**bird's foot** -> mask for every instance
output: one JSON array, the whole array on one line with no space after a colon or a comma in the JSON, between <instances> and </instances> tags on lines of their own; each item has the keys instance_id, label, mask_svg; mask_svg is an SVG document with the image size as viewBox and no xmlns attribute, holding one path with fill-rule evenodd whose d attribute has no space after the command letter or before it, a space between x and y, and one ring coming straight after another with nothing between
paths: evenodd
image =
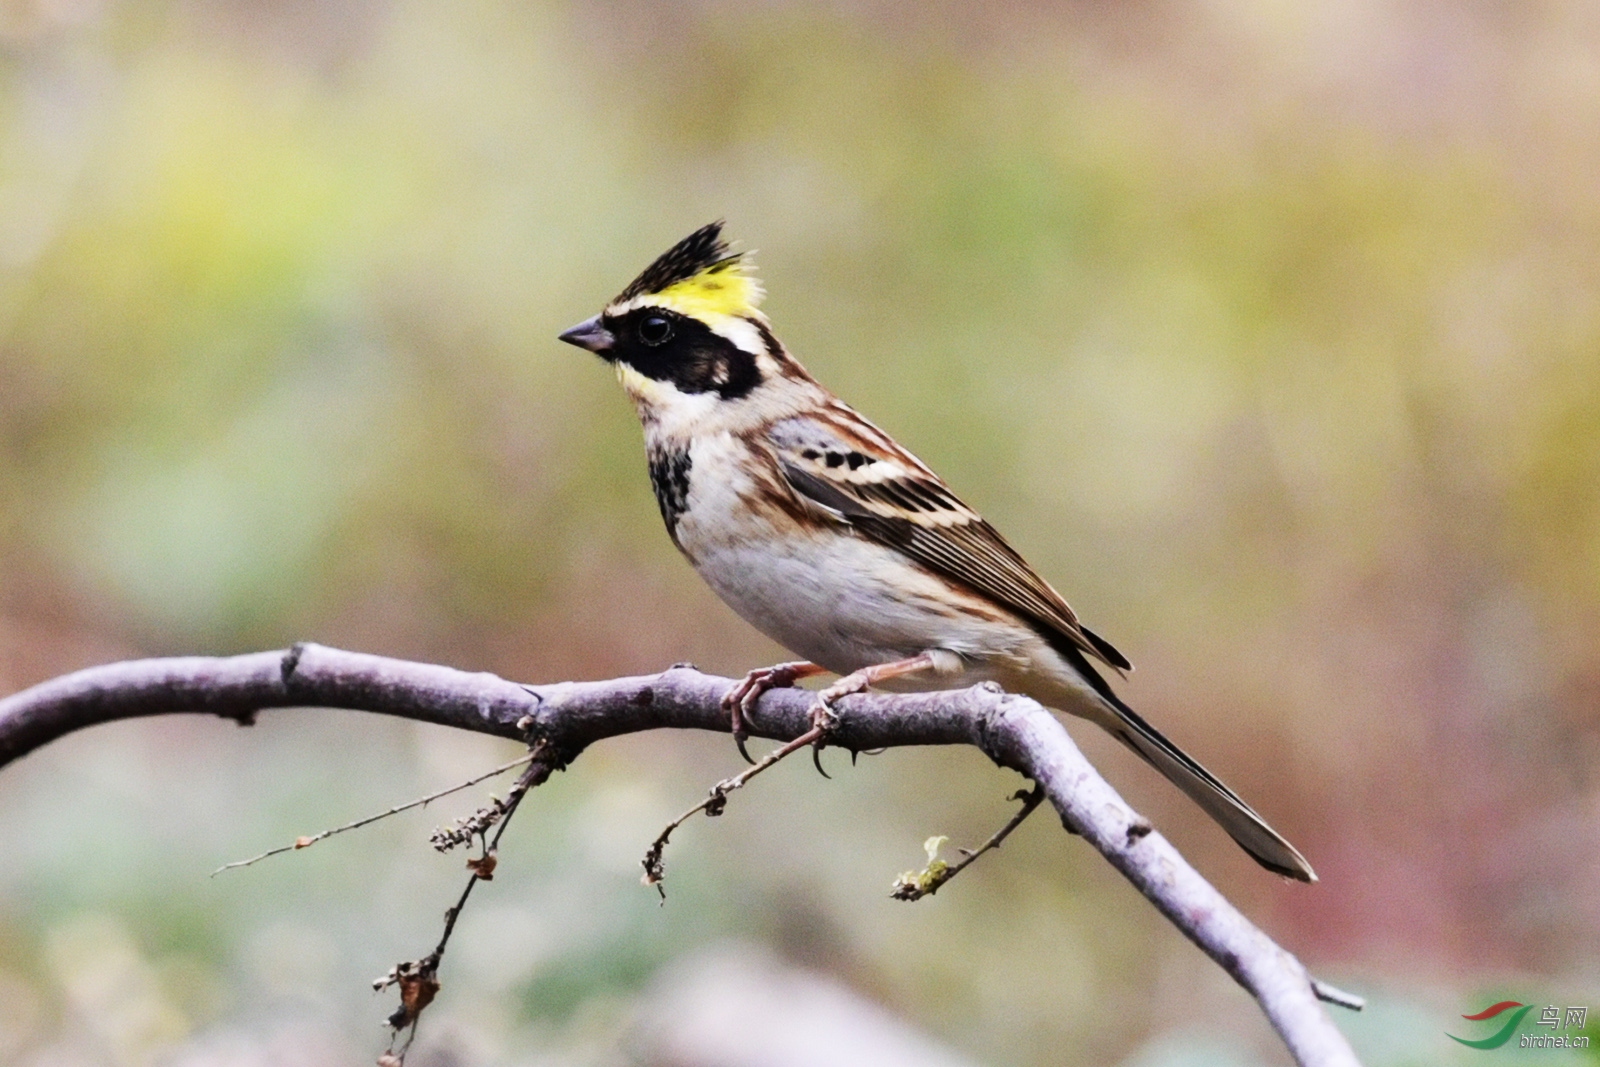
<instances>
[{"instance_id":1,"label":"bird's foot","mask_svg":"<svg viewBox=\"0 0 1600 1067\"><path fill-rule=\"evenodd\" d=\"M810 713L811 724L817 736L811 744L814 764L818 772L826 778L831 778L820 764L820 752L827 742L828 736L838 725L838 717L833 708L833 702L845 696L857 694L866 691L871 681L871 669L862 669L845 676L817 693L817 701Z\"/></svg>"},{"instance_id":2,"label":"bird's foot","mask_svg":"<svg viewBox=\"0 0 1600 1067\"><path fill-rule=\"evenodd\" d=\"M747 726L755 705L762 695L770 689L790 687L800 679L822 673L825 669L808 661L792 661L749 671L742 680L730 689L722 699L722 708L730 714L731 729L738 750L747 763L755 764L745 745L749 735Z\"/></svg>"}]
</instances>

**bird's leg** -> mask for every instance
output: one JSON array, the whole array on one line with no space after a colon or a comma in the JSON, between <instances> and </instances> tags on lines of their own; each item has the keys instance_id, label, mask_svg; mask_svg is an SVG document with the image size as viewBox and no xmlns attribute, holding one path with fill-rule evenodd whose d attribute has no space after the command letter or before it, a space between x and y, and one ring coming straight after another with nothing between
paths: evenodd
<instances>
[{"instance_id":1,"label":"bird's leg","mask_svg":"<svg viewBox=\"0 0 1600 1067\"><path fill-rule=\"evenodd\" d=\"M792 661L749 671L742 680L728 691L722 699L722 707L730 713L732 733L740 754L749 763L755 763L746 750L745 742L748 737L746 723L756 702L769 689L790 687L798 680L827 672L824 668L808 661Z\"/></svg>"},{"instance_id":2,"label":"bird's leg","mask_svg":"<svg viewBox=\"0 0 1600 1067\"><path fill-rule=\"evenodd\" d=\"M820 734L812 745L814 764L819 772L828 777L820 764L820 750L826 742L827 735L836 722L836 716L832 709L832 702L842 697L862 692L871 686L888 680L938 668L933 652L923 652L916 656L881 664L874 664L846 675L817 693L817 702L811 712L811 723Z\"/></svg>"}]
</instances>

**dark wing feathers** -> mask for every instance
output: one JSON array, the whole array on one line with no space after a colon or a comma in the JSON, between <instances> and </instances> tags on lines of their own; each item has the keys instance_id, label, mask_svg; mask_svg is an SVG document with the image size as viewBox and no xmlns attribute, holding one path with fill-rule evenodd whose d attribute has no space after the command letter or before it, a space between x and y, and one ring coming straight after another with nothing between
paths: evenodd
<instances>
[{"instance_id":1,"label":"dark wing feathers","mask_svg":"<svg viewBox=\"0 0 1600 1067\"><path fill-rule=\"evenodd\" d=\"M842 406L836 413L784 420L769 428L767 438L785 478L797 494L828 511L866 537L900 551L921 564L988 597L1045 630L1047 636L1124 671L1132 666L1111 644L1080 625L1070 607L987 522L960 501L933 472L866 421ZM864 455L867 462L841 462L839 456Z\"/></svg>"},{"instance_id":2,"label":"dark wing feathers","mask_svg":"<svg viewBox=\"0 0 1600 1067\"><path fill-rule=\"evenodd\" d=\"M1081 626L1065 602L990 525L955 497L935 474L843 404L810 416L785 419L767 428L767 442L796 497L848 525L861 536L897 550L932 571L960 583L1012 611L1031 625L1104 700L1115 716L1105 724L1114 735L1191 797L1260 863L1273 871L1308 882L1316 876L1302 855L1232 791L1120 700L1089 660L1093 657L1121 670L1130 663L1105 640Z\"/></svg>"},{"instance_id":3,"label":"dark wing feathers","mask_svg":"<svg viewBox=\"0 0 1600 1067\"><path fill-rule=\"evenodd\" d=\"M1132 665L1116 648L1103 638L1080 623L1079 628L1083 635L1094 648L1099 657L1106 662L1122 670L1132 670Z\"/></svg>"}]
</instances>

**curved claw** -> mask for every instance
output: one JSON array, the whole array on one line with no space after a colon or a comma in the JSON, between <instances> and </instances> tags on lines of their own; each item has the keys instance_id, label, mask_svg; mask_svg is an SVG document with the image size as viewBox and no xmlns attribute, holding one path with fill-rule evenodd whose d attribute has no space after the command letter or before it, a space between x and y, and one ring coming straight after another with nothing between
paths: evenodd
<instances>
[{"instance_id":1,"label":"curved claw","mask_svg":"<svg viewBox=\"0 0 1600 1067\"><path fill-rule=\"evenodd\" d=\"M754 765L755 761L749 754L746 747L746 742L749 736L745 726L742 705L742 700L735 697L736 690L730 693L723 701L724 707L730 714L731 733L740 754L748 764Z\"/></svg>"},{"instance_id":2,"label":"curved claw","mask_svg":"<svg viewBox=\"0 0 1600 1067\"><path fill-rule=\"evenodd\" d=\"M723 708L730 713L731 731L740 755L752 766L757 762L749 755L745 743L749 736L745 725L757 701L767 690L792 686L798 679L820 672L822 668L805 661L796 661L752 670L725 694L722 701Z\"/></svg>"},{"instance_id":3,"label":"curved claw","mask_svg":"<svg viewBox=\"0 0 1600 1067\"><path fill-rule=\"evenodd\" d=\"M818 701L811 711L810 716L813 728L819 730L819 737L811 744L814 768L824 777L831 780L831 776L825 770L820 761L820 754L826 742L827 737L836 719L831 704L829 690L818 694Z\"/></svg>"},{"instance_id":4,"label":"curved claw","mask_svg":"<svg viewBox=\"0 0 1600 1067\"><path fill-rule=\"evenodd\" d=\"M729 713L731 733L740 754L748 764L753 765L756 761L747 753L746 742L749 736L745 726L745 705L753 685L751 677L748 676L724 695L722 702L723 709Z\"/></svg>"}]
</instances>

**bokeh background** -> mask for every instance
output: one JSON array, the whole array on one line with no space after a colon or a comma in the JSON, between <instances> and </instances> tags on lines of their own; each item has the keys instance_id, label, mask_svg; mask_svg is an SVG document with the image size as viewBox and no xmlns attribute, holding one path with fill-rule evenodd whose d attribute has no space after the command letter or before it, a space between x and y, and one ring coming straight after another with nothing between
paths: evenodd
<instances>
[{"instance_id":1,"label":"bokeh background","mask_svg":"<svg viewBox=\"0 0 1600 1067\"><path fill-rule=\"evenodd\" d=\"M1319 974L1371 997L1368 1013L1338 1017L1369 1066L1488 1062L1443 1036L1492 999L1600 1009L1600 11L1587 2L1133 3L430 3L417 0L8 0L0 5L0 692L116 657L279 648L298 638L543 681L651 671L682 659L730 675L783 656L705 591L660 530L632 413L604 367L554 340L681 235L715 217L758 254L777 331L814 372L931 462L1140 666L1123 692L1296 841L1323 877L1310 888L1266 876L1175 791L1099 735L1074 729L1092 759L1222 890ZM525 805L458 935L413 1065L953 1063L1247 1067L1288 1062L1252 1002L1085 847L1040 817L935 899L904 906L886 892L935 832L971 845L1000 824L1018 780L972 752L894 751L821 779L797 760L673 841L666 906L638 884L638 859L662 823L739 763L726 737L642 736L599 746ZM391 1004L368 980L431 946L464 871L426 846L428 830L482 803L485 788L249 870L209 879L213 867L459 780L514 755L515 746L351 713L273 712L252 730L198 717L118 725L72 737L0 773L0 1062L37 1067L371 1063ZM830 1051L774 1058L826 1037Z\"/></svg>"}]
</instances>

